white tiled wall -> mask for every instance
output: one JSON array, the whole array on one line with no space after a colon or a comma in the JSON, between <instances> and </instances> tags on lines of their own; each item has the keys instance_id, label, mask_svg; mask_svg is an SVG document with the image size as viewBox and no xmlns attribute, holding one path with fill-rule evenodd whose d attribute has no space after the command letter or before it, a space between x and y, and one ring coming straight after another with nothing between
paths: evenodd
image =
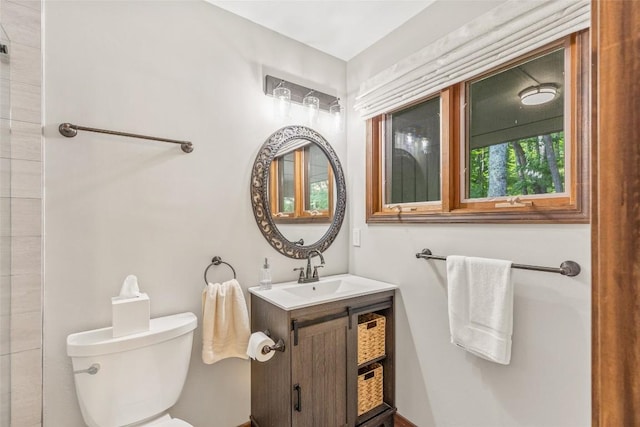
<instances>
[{"instance_id":1,"label":"white tiled wall","mask_svg":"<svg viewBox=\"0 0 640 427\"><path fill-rule=\"evenodd\" d=\"M11 226L0 230L7 247L4 252L10 248L11 284L10 302L11 310L11 330L8 338L10 342L1 347L10 349L8 354L0 355L3 365L10 362L11 384L11 427L33 427L42 425L42 226L42 170L41 105L42 58L41 51L41 2L37 0L0 0L0 21L11 41L10 62L10 81L4 80L0 84L9 86L11 100L11 124L4 108L0 108L0 132L8 132L10 125L11 147L0 146L0 161L11 162L11 188L3 188L0 206L1 213L11 213Z\"/></svg>"}]
</instances>

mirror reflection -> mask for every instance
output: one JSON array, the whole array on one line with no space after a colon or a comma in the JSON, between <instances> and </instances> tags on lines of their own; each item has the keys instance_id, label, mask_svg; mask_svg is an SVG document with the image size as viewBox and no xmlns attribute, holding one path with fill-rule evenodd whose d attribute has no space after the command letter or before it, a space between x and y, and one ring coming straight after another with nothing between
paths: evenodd
<instances>
[{"instance_id":1,"label":"mirror reflection","mask_svg":"<svg viewBox=\"0 0 640 427\"><path fill-rule=\"evenodd\" d=\"M290 142L279 149L271 163L269 174L269 200L272 217L280 232L286 239L301 246L318 241L327 231L334 215L335 186L332 167L326 155L319 146L307 140L298 139Z\"/></svg>"},{"instance_id":2,"label":"mirror reflection","mask_svg":"<svg viewBox=\"0 0 640 427\"><path fill-rule=\"evenodd\" d=\"M313 222L330 222L333 214L334 185L332 168L324 152L316 145L304 140L297 140L279 150L271 164L270 175L270 195L271 211L276 223Z\"/></svg>"}]
</instances>

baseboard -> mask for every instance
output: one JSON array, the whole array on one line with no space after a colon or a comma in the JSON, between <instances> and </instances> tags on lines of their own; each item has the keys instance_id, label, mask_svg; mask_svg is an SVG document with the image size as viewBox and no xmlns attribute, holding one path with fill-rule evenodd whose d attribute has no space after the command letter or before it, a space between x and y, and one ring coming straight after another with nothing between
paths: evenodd
<instances>
[{"instance_id":1,"label":"baseboard","mask_svg":"<svg viewBox=\"0 0 640 427\"><path fill-rule=\"evenodd\" d=\"M394 417L394 426L397 427L418 427L410 421L400 415L396 412L395 416Z\"/></svg>"},{"instance_id":2,"label":"baseboard","mask_svg":"<svg viewBox=\"0 0 640 427\"><path fill-rule=\"evenodd\" d=\"M394 417L394 426L397 427L416 427L418 426L414 424L408 420L397 413L396 413ZM239 426L237 427L251 427L251 423L250 421L246 423Z\"/></svg>"}]
</instances>

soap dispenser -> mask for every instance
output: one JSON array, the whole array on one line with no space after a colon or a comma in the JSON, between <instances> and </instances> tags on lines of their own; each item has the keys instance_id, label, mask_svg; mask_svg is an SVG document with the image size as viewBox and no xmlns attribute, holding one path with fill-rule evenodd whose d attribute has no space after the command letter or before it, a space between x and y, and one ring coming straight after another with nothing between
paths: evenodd
<instances>
[{"instance_id":1,"label":"soap dispenser","mask_svg":"<svg viewBox=\"0 0 640 427\"><path fill-rule=\"evenodd\" d=\"M271 273L269 264L267 258L265 258L263 267L261 268L260 277L260 285L259 290L268 290L272 288Z\"/></svg>"}]
</instances>

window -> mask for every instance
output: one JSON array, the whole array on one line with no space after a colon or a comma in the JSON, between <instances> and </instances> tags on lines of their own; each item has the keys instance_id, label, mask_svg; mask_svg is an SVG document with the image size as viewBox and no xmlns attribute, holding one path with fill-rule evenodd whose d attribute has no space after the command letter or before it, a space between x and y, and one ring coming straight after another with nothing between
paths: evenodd
<instances>
[{"instance_id":1,"label":"window","mask_svg":"<svg viewBox=\"0 0 640 427\"><path fill-rule=\"evenodd\" d=\"M451 86L417 103L368 120L367 222L407 221L430 222L498 222L512 220L527 222L587 222L588 149L586 136L588 131L588 35L587 31L573 35L486 73Z\"/></svg>"},{"instance_id":2,"label":"window","mask_svg":"<svg viewBox=\"0 0 640 427\"><path fill-rule=\"evenodd\" d=\"M284 149L271 163L270 178L270 195L272 215L276 222L330 222L333 209L333 177L331 165L321 148L314 144L308 143L301 147L297 143L288 149Z\"/></svg>"},{"instance_id":3,"label":"window","mask_svg":"<svg viewBox=\"0 0 640 427\"><path fill-rule=\"evenodd\" d=\"M385 161L385 189L386 199L392 204L398 203L435 202L440 200L440 98L436 97L393 114L387 115L386 120L387 134Z\"/></svg>"}]
</instances>

